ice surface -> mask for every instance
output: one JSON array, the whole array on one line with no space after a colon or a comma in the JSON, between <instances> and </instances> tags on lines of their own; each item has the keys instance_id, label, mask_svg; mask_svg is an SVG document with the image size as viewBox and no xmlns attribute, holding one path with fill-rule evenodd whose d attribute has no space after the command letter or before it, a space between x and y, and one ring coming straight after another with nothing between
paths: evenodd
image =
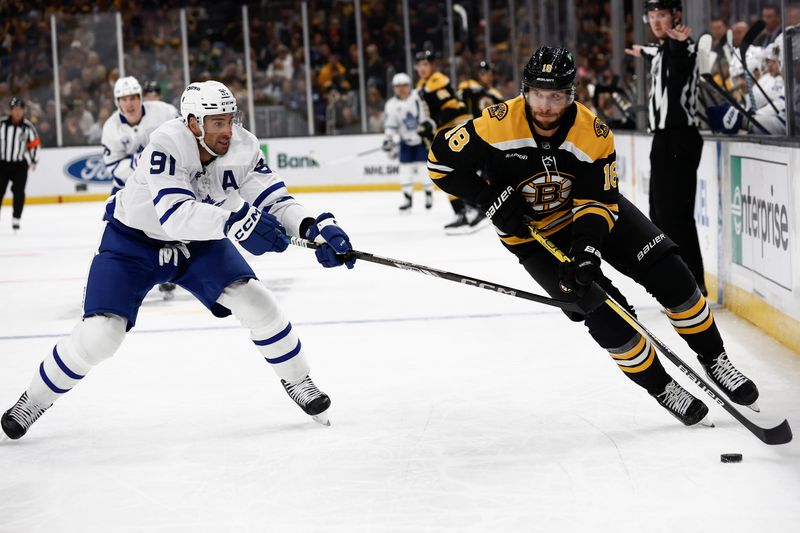
<instances>
[{"instance_id":1,"label":"ice surface","mask_svg":"<svg viewBox=\"0 0 800 533\"><path fill-rule=\"evenodd\" d=\"M291 402L236 320L214 318L184 290L168 303L152 292L141 309L138 323L114 358L103 363L39 420L24 439L0 444L0 532L60 531L91 532L127 531L538 532L794 532L800 519L800 443L771 447L762 444L719 407L710 406L717 428L686 429L622 374L582 328L551 307L361 261L353 271L321 269L310 250L292 248L283 254L251 258L255 271L276 294L301 337L316 383L332 397L330 429L314 423ZM101 231L101 203L26 206L21 233L12 236L6 207L0 224L0 407L6 410L26 387L42 358L79 318L84 279ZM428 213L418 192L412 215L398 215L400 192L299 195L315 211L332 210L358 249L531 290L539 290L488 229L472 236L444 237L442 227L451 217L443 195ZM759 383L761 414L745 413L766 426L788 418L800 432L800 357L725 310L715 310L732 360ZM641 320L697 370L696 360L644 291L625 279L620 285L639 310ZM721 464L720 453L743 452L741 464ZM688 381L665 360L666 368L686 385Z\"/></svg>"}]
</instances>

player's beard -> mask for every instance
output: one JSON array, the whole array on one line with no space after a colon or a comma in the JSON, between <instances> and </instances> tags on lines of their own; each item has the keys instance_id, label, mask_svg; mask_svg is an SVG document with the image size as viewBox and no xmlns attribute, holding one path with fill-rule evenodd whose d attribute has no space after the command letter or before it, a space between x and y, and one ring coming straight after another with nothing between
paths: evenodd
<instances>
[{"instance_id":1,"label":"player's beard","mask_svg":"<svg viewBox=\"0 0 800 533\"><path fill-rule=\"evenodd\" d=\"M531 119L534 124L538 127L544 130L548 131L557 129L560 124L564 114L563 112L552 116L548 118L548 122L545 122L537 118L536 114L531 111Z\"/></svg>"}]
</instances>

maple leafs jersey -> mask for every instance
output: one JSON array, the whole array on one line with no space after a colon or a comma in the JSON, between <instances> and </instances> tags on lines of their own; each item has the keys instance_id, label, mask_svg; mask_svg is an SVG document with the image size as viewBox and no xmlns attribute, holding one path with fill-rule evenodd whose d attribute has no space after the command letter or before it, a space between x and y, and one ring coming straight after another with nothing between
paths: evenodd
<instances>
[{"instance_id":1,"label":"maple leafs jersey","mask_svg":"<svg viewBox=\"0 0 800 533\"><path fill-rule=\"evenodd\" d=\"M142 152L137 168L125 187L109 200L110 208L115 219L129 227L143 231L150 238L167 242L215 240L225 238L224 227L232 211L240 209L243 200L275 216L291 235L299 236L301 222L306 218L313 218L306 209L290 196L281 178L271 170L264 160L256 137L240 126L234 124L229 151L204 166L201 162L197 140L182 119L174 119L167 122L153 132L149 143Z\"/></svg>"},{"instance_id":2,"label":"maple leafs jersey","mask_svg":"<svg viewBox=\"0 0 800 533\"><path fill-rule=\"evenodd\" d=\"M419 96L415 91L411 91L406 99L401 99L395 96L390 98L385 105L385 111L384 128L386 137L390 137L395 144L401 141L404 145L415 146L422 144L422 139L417 131L418 126L428 117L426 106L422 102Z\"/></svg>"},{"instance_id":3,"label":"maple leafs jersey","mask_svg":"<svg viewBox=\"0 0 800 533\"><path fill-rule=\"evenodd\" d=\"M114 187L118 189L124 187L125 183L136 167L136 163L139 155L146 146L153 131L167 121L179 116L177 109L170 104L159 101L145 101L142 105L142 116L137 126L131 126L119 110L115 111L104 123L101 140L104 149L103 154L104 162L112 176Z\"/></svg>"},{"instance_id":4,"label":"maple leafs jersey","mask_svg":"<svg viewBox=\"0 0 800 533\"><path fill-rule=\"evenodd\" d=\"M533 131L524 96L518 97L485 109L481 116L437 135L429 151L428 167L430 178L445 192L473 202L487 187L486 181L503 186L509 185L522 194L530 205L534 214L533 226L546 237L572 224L573 241L591 243L599 248L608 232L613 228L618 214L618 192L613 135L607 126L582 104L576 103L567 108L560 127L552 137L541 137ZM502 241L511 246L529 242L534 239L499 234Z\"/></svg>"}]
</instances>

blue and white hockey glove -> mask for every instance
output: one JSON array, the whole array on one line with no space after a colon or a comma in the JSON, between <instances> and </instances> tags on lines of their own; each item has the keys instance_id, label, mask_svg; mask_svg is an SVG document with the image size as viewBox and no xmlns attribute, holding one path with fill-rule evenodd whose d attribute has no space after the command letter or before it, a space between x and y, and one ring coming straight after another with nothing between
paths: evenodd
<instances>
[{"instance_id":1,"label":"blue and white hockey glove","mask_svg":"<svg viewBox=\"0 0 800 533\"><path fill-rule=\"evenodd\" d=\"M274 216L249 205L246 201L241 209L231 214L225 225L224 234L235 240L246 250L255 255L260 255L266 252L282 252L286 250L289 244L289 239L284 228Z\"/></svg>"},{"instance_id":2,"label":"blue and white hockey glove","mask_svg":"<svg viewBox=\"0 0 800 533\"><path fill-rule=\"evenodd\" d=\"M348 269L353 269L356 258L351 256L345 256L352 248L348 235L344 231L337 223L332 213L322 213L308 229L306 233L306 239L310 240L322 245L315 252L318 261L326 268L334 267L346 264Z\"/></svg>"}]
</instances>

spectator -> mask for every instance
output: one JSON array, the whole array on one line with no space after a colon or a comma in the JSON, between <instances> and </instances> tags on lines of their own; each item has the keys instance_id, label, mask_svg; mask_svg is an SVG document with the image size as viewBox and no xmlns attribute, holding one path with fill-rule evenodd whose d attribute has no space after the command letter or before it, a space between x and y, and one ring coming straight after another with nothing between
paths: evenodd
<instances>
[{"instance_id":1,"label":"spectator","mask_svg":"<svg viewBox=\"0 0 800 533\"><path fill-rule=\"evenodd\" d=\"M753 44L761 47L765 47L775 41L775 39L782 31L780 15L779 9L773 5L766 5L762 7L761 13L761 17L764 21L766 25L764 31L754 40Z\"/></svg>"},{"instance_id":2,"label":"spectator","mask_svg":"<svg viewBox=\"0 0 800 533\"><path fill-rule=\"evenodd\" d=\"M339 82L347 83L346 90L350 88L349 84L343 78L346 73L346 69L341 62L338 54L334 53L329 53L326 64L322 66L318 75L318 84L324 96L332 85L334 81L334 78L338 76L342 80Z\"/></svg>"},{"instance_id":3,"label":"spectator","mask_svg":"<svg viewBox=\"0 0 800 533\"><path fill-rule=\"evenodd\" d=\"M284 79L292 80L294 72L293 58L288 49L285 45L280 45L277 50L277 55L269 65L266 72L267 82L272 83L282 84Z\"/></svg>"}]
</instances>

